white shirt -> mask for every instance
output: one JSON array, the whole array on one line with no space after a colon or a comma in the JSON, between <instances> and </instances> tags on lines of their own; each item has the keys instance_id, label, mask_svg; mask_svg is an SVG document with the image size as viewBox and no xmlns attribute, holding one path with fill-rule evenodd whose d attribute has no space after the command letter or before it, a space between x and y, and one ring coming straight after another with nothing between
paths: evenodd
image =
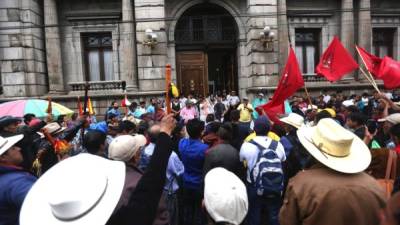
<instances>
[{"instance_id":1,"label":"white shirt","mask_svg":"<svg viewBox=\"0 0 400 225\"><path fill-rule=\"evenodd\" d=\"M240 161L246 161L247 163L247 180L250 184L251 182L250 177L250 173L254 166L256 165L258 156L259 150L257 146L253 144L248 142L244 142L241 147L240 152ZM273 139L266 137L268 136L257 136L252 140L266 148L270 147L271 141ZM277 147L276 152L279 158L282 162L286 160L286 157L283 145L279 142Z\"/></svg>"},{"instance_id":2,"label":"white shirt","mask_svg":"<svg viewBox=\"0 0 400 225\"><path fill-rule=\"evenodd\" d=\"M233 106L237 105L240 101L239 97L237 96L229 96L227 99L230 105Z\"/></svg>"},{"instance_id":3,"label":"white shirt","mask_svg":"<svg viewBox=\"0 0 400 225\"><path fill-rule=\"evenodd\" d=\"M330 101L331 97L330 95L324 95L323 101L326 103L328 103Z\"/></svg>"}]
</instances>

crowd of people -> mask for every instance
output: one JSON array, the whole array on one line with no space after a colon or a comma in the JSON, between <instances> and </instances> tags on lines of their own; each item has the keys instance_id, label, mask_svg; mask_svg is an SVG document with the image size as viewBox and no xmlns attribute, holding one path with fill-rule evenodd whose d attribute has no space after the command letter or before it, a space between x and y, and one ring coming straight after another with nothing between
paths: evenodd
<instances>
[{"instance_id":1,"label":"crowd of people","mask_svg":"<svg viewBox=\"0 0 400 225\"><path fill-rule=\"evenodd\" d=\"M33 114L27 114L22 118L7 116L0 117L0 225L63 224L89 224L144 225L148 224L167 225L239 224L256 225L332 224L387 225L400 224L400 177L398 177L397 156L400 152L400 107L397 103L400 99L395 93L369 93L347 96L340 92L330 93L324 91L319 97L293 96L285 102L285 113L277 116L277 122L267 116L268 112L256 109L270 101L263 93L258 93L251 102L246 96L241 98L234 91L213 96L182 96L171 100L171 113L167 114L165 103L162 99L153 98L148 102L132 102L124 111L115 100L107 111L104 119L89 115L62 116L55 118L50 114L45 118L38 118Z\"/></svg>"}]
</instances>

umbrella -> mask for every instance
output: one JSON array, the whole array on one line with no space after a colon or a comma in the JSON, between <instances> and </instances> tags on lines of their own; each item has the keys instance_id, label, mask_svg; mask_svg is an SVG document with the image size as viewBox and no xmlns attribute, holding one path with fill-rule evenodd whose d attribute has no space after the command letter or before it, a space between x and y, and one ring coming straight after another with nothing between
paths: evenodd
<instances>
[{"instance_id":1,"label":"umbrella","mask_svg":"<svg viewBox=\"0 0 400 225\"><path fill-rule=\"evenodd\" d=\"M45 118L47 115L46 111L48 106L48 101L44 100L34 99L30 99L26 100L19 100L7 102L0 105L0 117L10 115L8 116L21 117L28 113L33 113L37 117L41 118ZM74 112L66 107L58 103L52 102L52 114L55 118L61 115L71 116Z\"/></svg>"}]
</instances>

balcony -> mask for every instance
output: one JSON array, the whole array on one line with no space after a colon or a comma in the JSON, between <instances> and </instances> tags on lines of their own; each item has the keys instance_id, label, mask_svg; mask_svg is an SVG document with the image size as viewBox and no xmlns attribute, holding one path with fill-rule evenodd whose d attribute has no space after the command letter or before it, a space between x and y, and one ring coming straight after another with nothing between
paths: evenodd
<instances>
[{"instance_id":1,"label":"balcony","mask_svg":"<svg viewBox=\"0 0 400 225\"><path fill-rule=\"evenodd\" d=\"M126 86L126 82L121 80L116 80L112 81L91 81L87 82L90 91L105 93L120 93L125 91ZM86 82L69 82L68 85L71 92L84 92L85 88Z\"/></svg>"},{"instance_id":2,"label":"balcony","mask_svg":"<svg viewBox=\"0 0 400 225\"><path fill-rule=\"evenodd\" d=\"M306 74L308 75L303 75L303 80L306 82L328 82L326 78L322 76L318 76L314 74Z\"/></svg>"}]
</instances>

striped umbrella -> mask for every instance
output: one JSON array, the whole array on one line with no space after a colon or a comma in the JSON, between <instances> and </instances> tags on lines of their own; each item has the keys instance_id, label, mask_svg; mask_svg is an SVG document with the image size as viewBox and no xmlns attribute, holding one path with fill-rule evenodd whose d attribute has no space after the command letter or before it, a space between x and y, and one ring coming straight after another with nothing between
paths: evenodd
<instances>
[{"instance_id":1,"label":"striped umbrella","mask_svg":"<svg viewBox=\"0 0 400 225\"><path fill-rule=\"evenodd\" d=\"M47 115L46 111L48 106L48 101L44 100L34 99L30 99L26 100L19 100L7 102L0 105L0 116L7 116L22 117L28 113L33 113L36 117L41 118L45 118ZM54 118L56 118L61 115L71 116L74 112L66 107L58 103L52 102L52 114Z\"/></svg>"}]
</instances>

